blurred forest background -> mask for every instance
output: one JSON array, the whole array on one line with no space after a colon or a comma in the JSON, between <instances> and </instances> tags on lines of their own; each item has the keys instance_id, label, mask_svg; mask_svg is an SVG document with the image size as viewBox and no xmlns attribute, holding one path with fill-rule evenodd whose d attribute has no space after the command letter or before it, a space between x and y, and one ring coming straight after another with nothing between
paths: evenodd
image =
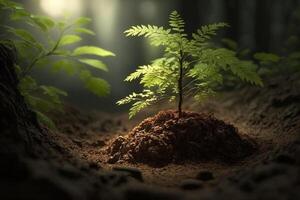
<instances>
[{"instance_id":1,"label":"blurred forest background","mask_svg":"<svg viewBox=\"0 0 300 200\"><path fill-rule=\"evenodd\" d=\"M151 47L142 39L125 38L123 32L132 25L144 24L163 25L168 25L168 14L174 10L178 10L183 16L186 21L186 26L189 33L192 32L202 25L217 22L227 22L232 26L223 33L220 38L229 38L237 41L241 49L248 48L252 51L263 51L284 54L286 48L289 43L298 44L293 35L300 33L300 0L15 0L24 4L24 6L34 13L48 15L57 19L61 19L67 16L71 19L81 16L91 17L93 20L89 28L93 29L96 33L96 37L89 36L84 39L87 43L100 46L116 53L117 57L113 58L108 58L104 60L107 64L109 68L109 72L99 74L111 84L112 90L110 96L102 98L97 97L87 91L77 78L67 76L62 73L58 75L49 73L47 69L35 71L35 76L41 83L57 86L67 91L69 95L66 100L85 109L96 109L115 112L126 109L126 107L116 107L115 102L137 88L138 84L129 84L123 82L124 78L138 66L146 64L153 58L157 57L160 51ZM0 19L2 22L6 19Z\"/></svg>"}]
</instances>

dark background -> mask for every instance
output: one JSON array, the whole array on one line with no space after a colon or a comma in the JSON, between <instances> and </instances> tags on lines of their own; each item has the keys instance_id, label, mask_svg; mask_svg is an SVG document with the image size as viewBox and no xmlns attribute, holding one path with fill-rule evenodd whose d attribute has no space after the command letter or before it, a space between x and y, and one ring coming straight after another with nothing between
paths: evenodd
<instances>
[{"instance_id":1,"label":"dark background","mask_svg":"<svg viewBox=\"0 0 300 200\"><path fill-rule=\"evenodd\" d=\"M126 38L122 32L132 25L144 24L163 25L167 25L169 13L174 10L178 10L183 16L186 21L187 30L189 33L195 30L202 25L217 22L227 22L232 26L223 33L222 37L227 37L236 40L239 44L239 48L249 48L253 51L266 51L278 53L284 53L285 44L288 39L298 27L294 24L295 18L300 17L295 14L296 9L300 7L300 0L71 0L66 1L60 0L66 4L69 10L69 17L87 16L93 19L93 23L89 26L97 33L96 37L87 37L84 43L100 46L116 53L117 57L104 59L109 68L109 73L99 73L99 76L103 77L111 84L112 90L110 96L102 98L97 97L88 92L76 77L68 77L64 74L52 75L46 70L35 72L35 75L41 83L58 86L70 93L67 101L86 109L96 109L106 111L120 111L126 109L126 107L116 107L115 102L128 94L133 90L138 89L138 83L124 83L123 80L129 73L135 70L137 66L147 64L153 58L159 55L159 50L153 48L148 45L145 40L133 38ZM51 15L45 8L41 7L41 2L38 0L17 1L24 3L27 8L34 12L42 14ZM72 6L75 6L75 1L78 3L77 9L71 10ZM62 16L54 16L59 20Z\"/></svg>"}]
</instances>

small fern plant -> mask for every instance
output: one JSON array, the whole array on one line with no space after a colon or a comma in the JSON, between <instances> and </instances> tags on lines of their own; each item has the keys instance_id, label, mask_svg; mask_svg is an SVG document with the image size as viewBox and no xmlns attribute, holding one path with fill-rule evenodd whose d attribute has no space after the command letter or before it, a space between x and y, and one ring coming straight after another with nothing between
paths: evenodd
<instances>
[{"instance_id":1,"label":"small fern plant","mask_svg":"<svg viewBox=\"0 0 300 200\"><path fill-rule=\"evenodd\" d=\"M5 30L1 34L0 38L2 43L12 43L16 48L18 55L18 60L16 66L16 70L20 80L19 88L26 101L36 113L40 122L54 128L54 124L49 117L45 114L52 110L62 111L62 104L61 97L68 96L66 92L58 88L51 86L39 84L32 75L32 71L45 67L50 67L50 72L57 72L62 71L71 76L76 75L80 78L87 89L96 95L103 96L109 94L109 84L101 78L94 76L91 71L93 68L102 71L108 71L107 66L98 58L110 56L114 56L116 54L96 46L79 46L78 43L82 41L81 34L96 35L93 31L84 27L92 20L84 17L75 20L71 23L67 23L63 21L56 21L46 16L41 16L32 14L25 10L21 4L8 0L0 0L0 8L2 17L8 16L11 25L0 25Z\"/></svg>"},{"instance_id":2,"label":"small fern plant","mask_svg":"<svg viewBox=\"0 0 300 200\"><path fill-rule=\"evenodd\" d=\"M177 11L173 11L170 15L169 20L169 28L147 25L133 26L129 29L125 31L126 36L142 36L149 39L151 45L156 46L162 46L164 49L163 57L153 60L149 65L141 66L134 72L127 77L125 81L132 81L140 78L140 83L144 88L141 93L133 93L117 102L118 105L128 104L132 103L129 114L130 118L146 107L162 100L168 100L173 101L177 99L178 118L182 118L182 106L185 97L194 97L198 102L205 97L215 94L216 90L223 82L223 72L230 72L244 81L257 85L262 86L263 84L261 79L256 72L256 65L250 61L241 60L237 57L235 52L225 48L217 48L211 41L212 37L216 35L217 30L229 26L225 23L219 23L203 26L194 33L191 38L185 33L185 23Z\"/></svg>"}]
</instances>

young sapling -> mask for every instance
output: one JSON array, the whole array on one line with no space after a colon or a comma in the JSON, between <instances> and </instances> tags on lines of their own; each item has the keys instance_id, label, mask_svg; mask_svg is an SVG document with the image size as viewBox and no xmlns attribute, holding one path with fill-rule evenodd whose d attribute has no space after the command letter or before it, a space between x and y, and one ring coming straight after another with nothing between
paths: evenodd
<instances>
[{"instance_id":1,"label":"young sapling","mask_svg":"<svg viewBox=\"0 0 300 200\"><path fill-rule=\"evenodd\" d=\"M176 10L170 14L169 21L169 27L167 28L149 25L145 25L133 26L129 29L125 31L126 36L142 36L149 39L150 45L163 47L164 53L161 58L154 59L149 65L141 66L134 72L127 77L125 81L132 81L140 78L140 83L144 88L141 93L133 93L116 103L120 105L132 103L132 107L130 108L129 117L131 118L144 108L159 101L167 99L171 101L177 99L177 105L178 117L182 118L182 106L186 97L193 96L198 102L205 97L215 94L218 87L223 84L223 72L229 72L243 80L255 85L262 86L262 80L256 72L257 67L252 61L244 60L240 60L234 51L224 48L219 48L212 43L212 37L216 35L218 30L229 26L225 23L217 23L203 26L190 36L185 32L185 22Z\"/></svg>"}]
</instances>

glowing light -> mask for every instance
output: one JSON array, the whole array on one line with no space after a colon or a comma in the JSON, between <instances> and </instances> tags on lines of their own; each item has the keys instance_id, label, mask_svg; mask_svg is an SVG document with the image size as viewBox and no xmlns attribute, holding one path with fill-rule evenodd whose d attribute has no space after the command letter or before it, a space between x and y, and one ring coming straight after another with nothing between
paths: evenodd
<instances>
[{"instance_id":1,"label":"glowing light","mask_svg":"<svg viewBox=\"0 0 300 200\"><path fill-rule=\"evenodd\" d=\"M157 8L155 2L148 0L146 1L144 1L140 3L140 9L139 9L141 13L141 15L147 19L148 20L152 19L154 16L155 18L155 16L157 12Z\"/></svg>"},{"instance_id":2,"label":"glowing light","mask_svg":"<svg viewBox=\"0 0 300 200\"><path fill-rule=\"evenodd\" d=\"M53 17L61 17L66 15L75 16L73 15L77 16L80 15L82 4L81 0L40 0L40 6L45 12Z\"/></svg>"},{"instance_id":3,"label":"glowing light","mask_svg":"<svg viewBox=\"0 0 300 200\"><path fill-rule=\"evenodd\" d=\"M108 44L112 42L114 34L116 33L116 28L117 17L119 10L120 0L93 0L91 5L93 6L92 8L94 16L93 19L94 19L97 31L101 37L99 39L103 44L107 43Z\"/></svg>"}]
</instances>

